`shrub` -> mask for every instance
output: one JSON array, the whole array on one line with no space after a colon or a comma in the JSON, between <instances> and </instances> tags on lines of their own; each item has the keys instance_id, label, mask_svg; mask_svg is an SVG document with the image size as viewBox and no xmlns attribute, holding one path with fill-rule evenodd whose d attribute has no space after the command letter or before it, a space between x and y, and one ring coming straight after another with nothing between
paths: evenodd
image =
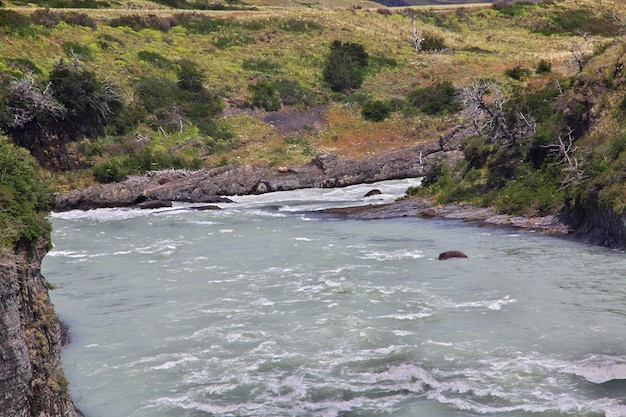
<instances>
[{"instance_id":1,"label":"shrub","mask_svg":"<svg viewBox=\"0 0 626 417\"><path fill-rule=\"evenodd\" d=\"M0 135L0 208L0 246L11 248L17 245L23 245L27 248L31 248L42 234L49 232L49 226L44 217L53 206L53 196L48 182L42 179L36 163L26 150L13 145L6 137Z\"/></svg>"},{"instance_id":2,"label":"shrub","mask_svg":"<svg viewBox=\"0 0 626 417\"><path fill-rule=\"evenodd\" d=\"M270 111L275 111L279 110L282 104L279 96L277 87L275 83L268 81L259 81L257 84L251 85L248 88L251 94L250 101L252 105Z\"/></svg>"},{"instance_id":3,"label":"shrub","mask_svg":"<svg viewBox=\"0 0 626 417\"><path fill-rule=\"evenodd\" d=\"M369 56L362 45L350 42L342 43L341 41L335 40L331 45L330 52L327 58L323 72L324 81L330 86L331 90L338 92L343 92L359 88L362 85L369 60Z\"/></svg>"},{"instance_id":4,"label":"shrub","mask_svg":"<svg viewBox=\"0 0 626 417\"><path fill-rule=\"evenodd\" d=\"M423 36L423 40L421 44L422 50L427 51L439 51L443 50L447 48L444 37L440 35L432 33L425 33Z\"/></svg>"},{"instance_id":5,"label":"shrub","mask_svg":"<svg viewBox=\"0 0 626 417\"><path fill-rule=\"evenodd\" d=\"M89 47L76 42L71 41L63 42L62 48L65 53L67 57L80 57L81 60L88 60L92 58L93 54Z\"/></svg>"},{"instance_id":6,"label":"shrub","mask_svg":"<svg viewBox=\"0 0 626 417\"><path fill-rule=\"evenodd\" d=\"M119 159L112 159L100 164L95 166L92 170L93 175L95 180L101 183L107 183L118 182L124 180L128 174L126 170Z\"/></svg>"},{"instance_id":7,"label":"shrub","mask_svg":"<svg viewBox=\"0 0 626 417\"><path fill-rule=\"evenodd\" d=\"M368 100L363 104L362 108L361 113L364 118L369 121L379 122L384 120L388 118L391 114L392 110L390 103L380 100Z\"/></svg>"},{"instance_id":8,"label":"shrub","mask_svg":"<svg viewBox=\"0 0 626 417\"><path fill-rule=\"evenodd\" d=\"M178 68L177 72L178 80L177 84L180 89L192 92L200 92L204 87L205 77L198 64L190 60L185 59L178 61Z\"/></svg>"},{"instance_id":9,"label":"shrub","mask_svg":"<svg viewBox=\"0 0 626 417\"><path fill-rule=\"evenodd\" d=\"M220 49L227 49L227 48L243 46L243 45L255 43L256 39L243 33L234 31L230 31L226 32L222 32L211 41L214 46Z\"/></svg>"},{"instance_id":10,"label":"shrub","mask_svg":"<svg viewBox=\"0 0 626 417\"><path fill-rule=\"evenodd\" d=\"M31 20L28 16L22 14L11 10L0 10L0 33L27 38L37 38L37 30L33 26Z\"/></svg>"},{"instance_id":11,"label":"shrub","mask_svg":"<svg viewBox=\"0 0 626 417\"><path fill-rule=\"evenodd\" d=\"M432 86L418 89L412 91L407 94L407 101L424 113L432 115L438 115L448 113L453 113L457 112L461 109L461 105L456 99L457 91L450 82L446 81Z\"/></svg>"},{"instance_id":12,"label":"shrub","mask_svg":"<svg viewBox=\"0 0 626 417\"><path fill-rule=\"evenodd\" d=\"M69 157L64 144L87 137L93 138L105 134L109 127L118 132L122 131L128 121L125 115L126 105L116 87L113 83L99 80L95 73L81 68L76 60L71 67L61 60L50 73L48 80L39 84L29 76L10 83L5 96L7 113L0 117L0 124L16 143L27 149L45 166L51 169L70 169L76 167L76 161Z\"/></svg>"},{"instance_id":13,"label":"shrub","mask_svg":"<svg viewBox=\"0 0 626 417\"><path fill-rule=\"evenodd\" d=\"M208 34L216 32L225 27L231 28L237 25L233 19L223 19L208 17L198 14L191 14L178 14L173 17L179 22L179 24L186 28L189 32L197 34Z\"/></svg>"},{"instance_id":14,"label":"shrub","mask_svg":"<svg viewBox=\"0 0 626 417\"><path fill-rule=\"evenodd\" d=\"M172 61L158 53L144 50L137 53L138 58L141 60L151 64L158 68L166 69L172 67L173 65Z\"/></svg>"},{"instance_id":15,"label":"shrub","mask_svg":"<svg viewBox=\"0 0 626 417\"><path fill-rule=\"evenodd\" d=\"M54 11L47 8L37 10L31 14L31 19L36 23L48 28L52 28L62 21L71 25L89 27L93 29L97 27L95 20L86 14L73 12L67 13Z\"/></svg>"},{"instance_id":16,"label":"shrub","mask_svg":"<svg viewBox=\"0 0 626 417\"><path fill-rule=\"evenodd\" d=\"M177 17L159 17L153 14L141 15L134 14L134 15L121 16L111 19L108 23L109 26L114 27L121 27L119 26L129 27L135 31L139 31L143 29L154 29L162 32L166 32L173 27L178 25Z\"/></svg>"},{"instance_id":17,"label":"shrub","mask_svg":"<svg viewBox=\"0 0 626 417\"><path fill-rule=\"evenodd\" d=\"M551 72L552 70L552 63L544 59L542 59L538 64L535 70L536 75L537 74L546 74Z\"/></svg>"},{"instance_id":18,"label":"shrub","mask_svg":"<svg viewBox=\"0 0 626 417\"><path fill-rule=\"evenodd\" d=\"M287 32L298 33L309 33L315 31L320 31L324 29L324 27L316 22L309 20L291 18L285 20L281 22L277 25L280 29Z\"/></svg>"},{"instance_id":19,"label":"shrub","mask_svg":"<svg viewBox=\"0 0 626 417\"><path fill-rule=\"evenodd\" d=\"M523 79L527 78L530 76L531 72L529 69L521 67L520 65L515 66L515 67L508 69L505 70L505 75L515 80L519 81Z\"/></svg>"},{"instance_id":20,"label":"shrub","mask_svg":"<svg viewBox=\"0 0 626 417\"><path fill-rule=\"evenodd\" d=\"M279 79L275 84L283 104L289 106L294 106L306 109L314 106L318 104L318 97L315 92L302 86L299 82L286 79Z\"/></svg>"},{"instance_id":21,"label":"shrub","mask_svg":"<svg viewBox=\"0 0 626 417\"><path fill-rule=\"evenodd\" d=\"M254 71L269 74L277 73L281 71L281 67L273 61L265 59L259 58L245 58L242 64L242 69L249 71Z\"/></svg>"},{"instance_id":22,"label":"shrub","mask_svg":"<svg viewBox=\"0 0 626 417\"><path fill-rule=\"evenodd\" d=\"M481 168L485 166L488 158L493 152L493 145L485 143L484 137L478 136L473 136L463 141L463 147L464 157L468 164L468 168Z\"/></svg>"}]
</instances>

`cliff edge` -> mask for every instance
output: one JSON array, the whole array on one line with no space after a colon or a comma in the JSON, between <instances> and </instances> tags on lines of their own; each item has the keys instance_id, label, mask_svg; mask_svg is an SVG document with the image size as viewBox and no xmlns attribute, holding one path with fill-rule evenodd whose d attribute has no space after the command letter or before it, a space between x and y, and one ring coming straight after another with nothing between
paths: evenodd
<instances>
[{"instance_id":1,"label":"cliff edge","mask_svg":"<svg viewBox=\"0 0 626 417\"><path fill-rule=\"evenodd\" d=\"M63 337L60 322L50 301L45 279L40 270L42 257L47 253L48 240L41 238L34 249L29 251L6 251L0 255L0 359L0 416L23 417L76 417L80 415L76 410L69 396L68 384L63 374L60 355Z\"/></svg>"}]
</instances>

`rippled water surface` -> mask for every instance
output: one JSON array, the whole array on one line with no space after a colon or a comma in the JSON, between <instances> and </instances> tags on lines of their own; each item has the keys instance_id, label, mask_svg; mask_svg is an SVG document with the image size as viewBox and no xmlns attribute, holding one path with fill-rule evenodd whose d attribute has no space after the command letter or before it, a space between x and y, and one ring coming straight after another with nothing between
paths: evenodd
<instances>
[{"instance_id":1,"label":"rippled water surface","mask_svg":"<svg viewBox=\"0 0 626 417\"><path fill-rule=\"evenodd\" d=\"M43 273L58 288L51 294L59 315L71 327L72 342L64 351L64 366L76 404L89 417L268 416L609 416L626 416L626 259L622 253L531 233L480 227L456 222L410 218L364 221L353 221L312 213L312 208L384 202L404 193L409 181L378 183L383 195L365 200L361 198L372 185L329 190L307 190L242 198L218 211L193 211L186 205L150 211L118 209L60 213L52 215L54 248L44 260ZM453 249L465 251L470 258L437 261L438 253Z\"/></svg>"}]
</instances>

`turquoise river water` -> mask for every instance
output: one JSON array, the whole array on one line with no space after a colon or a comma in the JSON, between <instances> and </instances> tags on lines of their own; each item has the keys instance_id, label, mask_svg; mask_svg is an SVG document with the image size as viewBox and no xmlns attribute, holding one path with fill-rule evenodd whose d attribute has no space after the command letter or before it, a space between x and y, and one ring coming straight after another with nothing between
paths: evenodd
<instances>
[{"instance_id":1,"label":"turquoise river water","mask_svg":"<svg viewBox=\"0 0 626 417\"><path fill-rule=\"evenodd\" d=\"M54 249L44 258L43 275L57 287L51 294L58 314L70 326L72 341L63 351L64 366L74 401L87 417L315 416L405 416L436 417L505 416L513 417L626 416L626 255L611 250L529 232L480 227L462 222L413 218L355 221L314 213L316 208L385 202L403 194L411 180L376 183L382 194L365 200L363 196L373 185L339 189L307 190L240 197L216 211L194 211L184 204L158 210L108 209L51 214ZM439 252L462 249L470 258L438 261Z\"/></svg>"}]
</instances>

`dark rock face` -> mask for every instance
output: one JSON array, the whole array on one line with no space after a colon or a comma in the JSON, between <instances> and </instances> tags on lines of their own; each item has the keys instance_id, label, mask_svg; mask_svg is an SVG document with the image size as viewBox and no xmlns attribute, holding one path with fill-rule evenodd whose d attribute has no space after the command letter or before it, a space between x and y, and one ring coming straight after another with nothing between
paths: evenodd
<instances>
[{"instance_id":1,"label":"dark rock face","mask_svg":"<svg viewBox=\"0 0 626 417\"><path fill-rule=\"evenodd\" d=\"M607 207L599 206L597 202L588 204L584 211L584 221L576 230L575 235L582 240L586 242L615 249L626 250L626 217L622 215L618 215L614 211Z\"/></svg>"},{"instance_id":2,"label":"dark rock face","mask_svg":"<svg viewBox=\"0 0 626 417\"><path fill-rule=\"evenodd\" d=\"M77 413L70 399L65 378L62 371L60 358L61 342L61 327L48 296L45 280L40 272L41 259L46 252L47 242L41 241L32 254L21 253L3 254L0 259L0 339L0 416L76 417Z\"/></svg>"},{"instance_id":3,"label":"dark rock face","mask_svg":"<svg viewBox=\"0 0 626 417\"><path fill-rule=\"evenodd\" d=\"M229 166L196 172L180 176L167 172L161 176L155 175L131 178L119 183L72 191L58 198L58 210L87 209L106 207L121 207L137 205L145 202L158 200L203 203L223 202L223 196L257 194L306 188L326 188L341 187L384 180L421 177L429 171L434 164L441 162L452 164L462 157L462 153L457 150L442 151L440 140L420 144L412 148L398 150L357 160L341 159L332 154L319 155L306 164L298 167L284 167L277 169L249 166Z\"/></svg>"}]
</instances>

